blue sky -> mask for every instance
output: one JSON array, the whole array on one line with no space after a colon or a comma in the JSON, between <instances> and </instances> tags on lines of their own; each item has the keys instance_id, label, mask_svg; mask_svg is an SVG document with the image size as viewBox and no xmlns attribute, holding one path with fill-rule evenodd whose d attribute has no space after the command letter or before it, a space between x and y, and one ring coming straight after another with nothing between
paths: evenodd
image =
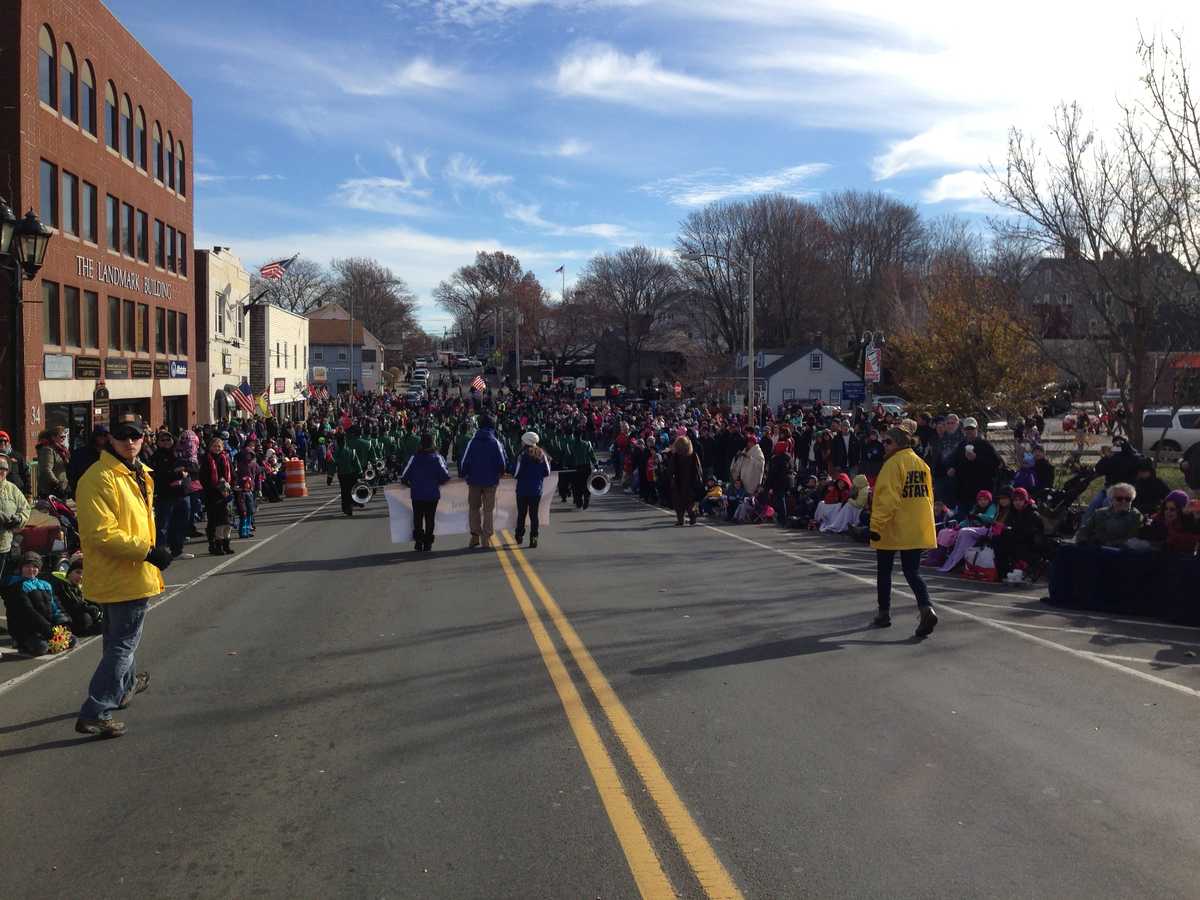
<instances>
[{"instance_id":1,"label":"blue sky","mask_svg":"<svg viewBox=\"0 0 1200 900\"><path fill-rule=\"evenodd\" d=\"M340 4L307 0L207 0L203 3L106 0L115 14L191 94L195 105L196 246L230 245L248 266L298 251L326 263L332 256L375 256L408 281L421 302L418 318L432 331L449 323L430 298L433 287L482 248L512 251L556 294L562 284L554 269L565 264L568 283L590 255L635 243L670 250L680 219L703 203L775 191L806 197L848 187L889 191L933 214L986 212L982 169L1002 159L1009 125L1042 132L1057 101L1079 99L1102 126L1115 120L1115 99L1131 97L1136 87L1138 29L1189 28L1195 14L1177 2L1039 4L1018 0L1007 5L861 0L368 0Z\"/></svg>"}]
</instances>

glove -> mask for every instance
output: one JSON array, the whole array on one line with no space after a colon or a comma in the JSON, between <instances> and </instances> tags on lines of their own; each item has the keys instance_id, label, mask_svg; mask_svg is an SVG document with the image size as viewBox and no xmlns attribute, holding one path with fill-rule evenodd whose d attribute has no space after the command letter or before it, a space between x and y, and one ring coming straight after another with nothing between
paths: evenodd
<instances>
[{"instance_id":1,"label":"glove","mask_svg":"<svg viewBox=\"0 0 1200 900\"><path fill-rule=\"evenodd\" d=\"M877 541L881 540L881 536L878 532L874 531L869 531L869 539L872 541Z\"/></svg>"},{"instance_id":2,"label":"glove","mask_svg":"<svg viewBox=\"0 0 1200 900\"><path fill-rule=\"evenodd\" d=\"M145 560L161 570L168 568L172 561L172 555L166 548L152 547L146 555Z\"/></svg>"}]
</instances>

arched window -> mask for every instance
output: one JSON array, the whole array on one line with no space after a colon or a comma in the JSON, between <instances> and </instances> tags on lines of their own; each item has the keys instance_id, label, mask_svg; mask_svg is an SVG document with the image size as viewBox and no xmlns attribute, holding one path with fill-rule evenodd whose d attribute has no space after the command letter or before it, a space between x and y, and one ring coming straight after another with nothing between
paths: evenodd
<instances>
[{"instance_id":1,"label":"arched window","mask_svg":"<svg viewBox=\"0 0 1200 900\"><path fill-rule=\"evenodd\" d=\"M178 170L176 187L180 195L186 196L186 177L185 154L184 148L182 142L177 143L177 158Z\"/></svg>"},{"instance_id":2,"label":"arched window","mask_svg":"<svg viewBox=\"0 0 1200 900\"><path fill-rule=\"evenodd\" d=\"M121 154L127 159L132 159L133 132L132 105L128 94L122 96L120 113L121 139Z\"/></svg>"},{"instance_id":3,"label":"arched window","mask_svg":"<svg viewBox=\"0 0 1200 900\"><path fill-rule=\"evenodd\" d=\"M164 167L162 137L162 132L160 124L157 121L154 126L153 137L153 146L152 151L154 166L154 177L161 182L164 180Z\"/></svg>"},{"instance_id":4,"label":"arched window","mask_svg":"<svg viewBox=\"0 0 1200 900\"><path fill-rule=\"evenodd\" d=\"M63 43L61 57L60 86L60 111L71 121L78 123L79 119L78 92L78 85L76 59L70 44Z\"/></svg>"},{"instance_id":5,"label":"arched window","mask_svg":"<svg viewBox=\"0 0 1200 900\"><path fill-rule=\"evenodd\" d=\"M85 60L80 73L81 90L80 97L80 123L82 128L91 135L96 135L96 100L95 77L90 61Z\"/></svg>"},{"instance_id":6,"label":"arched window","mask_svg":"<svg viewBox=\"0 0 1200 900\"><path fill-rule=\"evenodd\" d=\"M175 166L174 139L172 133L168 130L167 134L166 155L165 165L167 177L167 186L173 190L175 186Z\"/></svg>"},{"instance_id":7,"label":"arched window","mask_svg":"<svg viewBox=\"0 0 1200 900\"><path fill-rule=\"evenodd\" d=\"M48 26L42 25L39 35L38 70L38 82L39 100L49 106L57 109L57 64L55 42L52 34Z\"/></svg>"},{"instance_id":8,"label":"arched window","mask_svg":"<svg viewBox=\"0 0 1200 900\"><path fill-rule=\"evenodd\" d=\"M146 171L147 165L146 126L144 112L140 105L136 112L135 122L134 149L135 161L139 169Z\"/></svg>"},{"instance_id":9,"label":"arched window","mask_svg":"<svg viewBox=\"0 0 1200 900\"><path fill-rule=\"evenodd\" d=\"M104 111L106 138L107 146L115 151L120 151L120 126L115 87L110 80L105 87L105 104Z\"/></svg>"}]
</instances>

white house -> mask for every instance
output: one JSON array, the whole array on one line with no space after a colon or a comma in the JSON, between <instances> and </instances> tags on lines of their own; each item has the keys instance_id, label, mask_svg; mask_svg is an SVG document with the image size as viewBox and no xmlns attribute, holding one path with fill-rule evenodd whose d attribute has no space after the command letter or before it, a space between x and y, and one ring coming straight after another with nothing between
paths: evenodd
<instances>
[{"instance_id":1,"label":"white house","mask_svg":"<svg viewBox=\"0 0 1200 900\"><path fill-rule=\"evenodd\" d=\"M216 246L209 250L195 250L196 292L196 321L204 327L204 333L198 336L196 374L197 418L202 425L241 415L230 392L248 380L250 375L250 343L244 306L250 295L250 277L237 256L227 247Z\"/></svg>"},{"instance_id":2,"label":"white house","mask_svg":"<svg viewBox=\"0 0 1200 900\"><path fill-rule=\"evenodd\" d=\"M764 390L767 405L774 408L782 403L798 400L820 400L828 404L844 405L844 392L858 388L863 382L861 375L846 367L832 354L817 345L793 350L767 351L757 354L755 373L756 389L761 399ZM748 372L743 364L734 379L740 376L743 385ZM744 364L744 355L737 361Z\"/></svg>"},{"instance_id":3,"label":"white house","mask_svg":"<svg viewBox=\"0 0 1200 900\"><path fill-rule=\"evenodd\" d=\"M310 322L307 318L272 305L262 304L251 309L251 341L252 347L251 384L257 395L267 391L272 415L279 419L303 420L305 416L305 402L309 361Z\"/></svg>"}]
</instances>

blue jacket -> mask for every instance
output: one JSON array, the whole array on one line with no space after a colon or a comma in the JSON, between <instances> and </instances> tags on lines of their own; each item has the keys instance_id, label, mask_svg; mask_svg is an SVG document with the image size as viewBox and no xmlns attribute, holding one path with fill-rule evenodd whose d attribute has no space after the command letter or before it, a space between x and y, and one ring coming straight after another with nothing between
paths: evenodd
<instances>
[{"instance_id":1,"label":"blue jacket","mask_svg":"<svg viewBox=\"0 0 1200 900\"><path fill-rule=\"evenodd\" d=\"M410 485L412 501L430 501L440 499L440 485L451 479L445 460L440 454L434 451L415 453L408 461L401 475L401 482Z\"/></svg>"},{"instance_id":2,"label":"blue jacket","mask_svg":"<svg viewBox=\"0 0 1200 900\"><path fill-rule=\"evenodd\" d=\"M543 459L539 465L527 452L522 452L517 458L514 474L516 481L516 497L538 497L542 495L544 479L551 474L550 458L543 453Z\"/></svg>"},{"instance_id":3,"label":"blue jacket","mask_svg":"<svg viewBox=\"0 0 1200 900\"><path fill-rule=\"evenodd\" d=\"M496 486L507 467L507 459L503 448L492 429L482 428L477 431L468 444L458 464L459 474L471 485Z\"/></svg>"}]
</instances>

